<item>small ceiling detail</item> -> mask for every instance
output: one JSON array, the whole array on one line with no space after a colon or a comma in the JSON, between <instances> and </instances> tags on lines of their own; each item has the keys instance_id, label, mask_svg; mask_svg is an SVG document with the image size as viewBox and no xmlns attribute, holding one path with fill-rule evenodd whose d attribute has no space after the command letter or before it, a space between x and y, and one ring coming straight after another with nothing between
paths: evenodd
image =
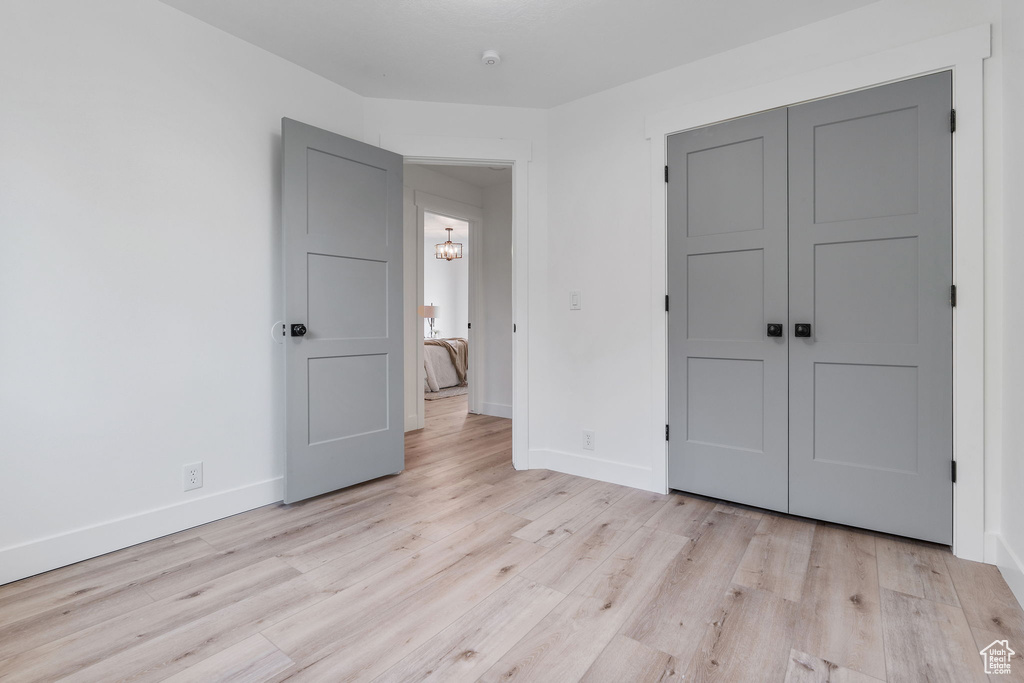
<instances>
[{"instance_id":1,"label":"small ceiling detail","mask_svg":"<svg viewBox=\"0 0 1024 683\"><path fill-rule=\"evenodd\" d=\"M547 108L870 4L873 0L579 0L329 0L161 0L171 6L327 78L365 97L505 106ZM501 54L501 65L485 66L481 55L491 49Z\"/></svg>"},{"instance_id":2,"label":"small ceiling detail","mask_svg":"<svg viewBox=\"0 0 1024 683\"><path fill-rule=\"evenodd\" d=\"M512 181L512 167L497 167L453 165L437 165L431 164L423 167L480 188L486 188Z\"/></svg>"}]
</instances>

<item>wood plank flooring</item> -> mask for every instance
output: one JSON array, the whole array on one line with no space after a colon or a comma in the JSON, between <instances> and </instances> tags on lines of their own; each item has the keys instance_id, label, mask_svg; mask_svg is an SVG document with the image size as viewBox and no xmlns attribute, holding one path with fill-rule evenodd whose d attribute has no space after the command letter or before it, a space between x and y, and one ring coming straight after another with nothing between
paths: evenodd
<instances>
[{"instance_id":1,"label":"wood plank flooring","mask_svg":"<svg viewBox=\"0 0 1024 683\"><path fill-rule=\"evenodd\" d=\"M985 681L978 649L999 637L1024 653L1024 615L996 568L956 559L942 547L759 511L693 496L659 495L547 471L515 472L511 466L511 421L467 414L465 396L427 402L427 428L407 435L406 472L291 506L273 505L0 587L0 681L558 681L776 681L780 682ZM1012 681L1024 676L1024 663L1018 658Z\"/></svg>"}]
</instances>

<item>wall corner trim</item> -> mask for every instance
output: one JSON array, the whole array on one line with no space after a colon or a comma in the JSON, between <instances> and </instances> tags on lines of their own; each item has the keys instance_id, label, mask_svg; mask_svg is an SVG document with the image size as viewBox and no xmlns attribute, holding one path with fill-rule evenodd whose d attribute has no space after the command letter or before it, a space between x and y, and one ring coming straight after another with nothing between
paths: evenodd
<instances>
[{"instance_id":1,"label":"wall corner trim","mask_svg":"<svg viewBox=\"0 0 1024 683\"><path fill-rule=\"evenodd\" d=\"M530 469L546 469L605 482L627 486L638 489L660 493L665 492L652 486L652 469L613 461L561 451L541 449L530 449Z\"/></svg>"},{"instance_id":2,"label":"wall corner trim","mask_svg":"<svg viewBox=\"0 0 1024 683\"><path fill-rule=\"evenodd\" d=\"M998 532L987 532L986 537L986 560L996 565L1020 605L1024 606L1024 561L1009 547L1004 536Z\"/></svg>"},{"instance_id":3,"label":"wall corner trim","mask_svg":"<svg viewBox=\"0 0 1024 683\"><path fill-rule=\"evenodd\" d=\"M485 415L502 418L506 418L511 419L513 416L512 406L508 404L500 404L496 403L482 402L481 407L480 414Z\"/></svg>"},{"instance_id":4,"label":"wall corner trim","mask_svg":"<svg viewBox=\"0 0 1024 683\"><path fill-rule=\"evenodd\" d=\"M184 501L138 514L116 519L18 545L0 549L0 585L142 543L282 500L283 494L283 478L279 477Z\"/></svg>"}]
</instances>

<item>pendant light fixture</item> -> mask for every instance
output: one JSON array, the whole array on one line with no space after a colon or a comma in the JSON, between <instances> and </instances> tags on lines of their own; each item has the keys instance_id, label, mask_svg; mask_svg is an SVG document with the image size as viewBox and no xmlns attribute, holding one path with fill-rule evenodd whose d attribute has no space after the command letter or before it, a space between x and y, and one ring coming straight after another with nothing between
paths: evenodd
<instances>
[{"instance_id":1,"label":"pendant light fixture","mask_svg":"<svg viewBox=\"0 0 1024 683\"><path fill-rule=\"evenodd\" d=\"M451 235L453 228L446 228L448 235L448 239L444 242L435 245L435 258L449 261L462 258L463 254L462 243L453 243L451 240Z\"/></svg>"}]
</instances>

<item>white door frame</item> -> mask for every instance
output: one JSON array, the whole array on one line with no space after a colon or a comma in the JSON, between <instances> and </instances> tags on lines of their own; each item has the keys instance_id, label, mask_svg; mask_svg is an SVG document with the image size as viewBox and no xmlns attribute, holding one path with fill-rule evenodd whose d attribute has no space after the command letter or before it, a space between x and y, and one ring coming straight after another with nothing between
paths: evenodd
<instances>
[{"instance_id":1,"label":"white door frame","mask_svg":"<svg viewBox=\"0 0 1024 683\"><path fill-rule=\"evenodd\" d=\"M483 320L479 309L481 278L479 251L479 238L482 219L482 208L476 206L441 197L420 191L414 191L414 205L416 209L417 241L417 253L421 255L417 263L417 301L425 305L425 251L426 245L424 232L425 224L424 213L427 212L463 221L468 224L468 277L468 314L470 323ZM480 411L480 388L485 380L481 374L480 355L476 346L478 328L468 330L469 352L468 372L471 379L468 389L468 409L472 414ZM424 372L423 326L421 320L417 335L418 340L416 361L420 374L417 386L423 386ZM425 425L425 400L422 392L418 394L416 423L418 429ZM420 163L407 158L405 163Z\"/></svg>"},{"instance_id":2,"label":"white door frame","mask_svg":"<svg viewBox=\"0 0 1024 683\"><path fill-rule=\"evenodd\" d=\"M528 397L529 363L528 349L529 337L529 297L528 276L529 272L528 169L532 156L532 146L529 141L508 139L470 138L412 135L381 133L379 146L403 155L407 161L419 164L468 165L513 165L513 216L512 223L513 321L517 331L513 335L513 396L512 400L513 420L513 465L517 470L529 469L529 414ZM422 263L422 250L418 258Z\"/></svg>"},{"instance_id":3,"label":"white door frame","mask_svg":"<svg viewBox=\"0 0 1024 683\"><path fill-rule=\"evenodd\" d=\"M984 420L984 255L983 60L991 55L991 26L982 25L710 99L646 118L646 137L651 141L652 233L651 259L653 310L662 311L667 284L667 193L663 178L668 135L760 112L946 70L953 71L953 102L958 114L956 131L953 137L953 197L954 282L958 285L958 302L953 314L954 336L954 458L958 463L958 480L954 488L954 554L977 562L984 559L984 469L985 461ZM652 316L652 401L654 420L651 426L652 490L667 492L667 445L663 436L667 419L667 322L664 314Z\"/></svg>"}]
</instances>

